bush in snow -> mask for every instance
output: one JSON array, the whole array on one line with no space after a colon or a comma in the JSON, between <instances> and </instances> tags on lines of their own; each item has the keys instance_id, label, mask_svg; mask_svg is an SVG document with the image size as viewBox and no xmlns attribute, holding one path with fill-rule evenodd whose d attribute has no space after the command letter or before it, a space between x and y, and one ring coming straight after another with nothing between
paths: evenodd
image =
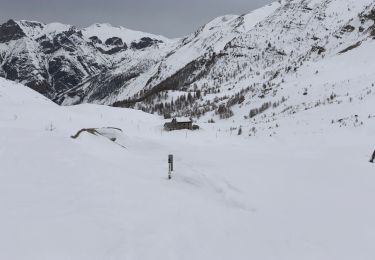
<instances>
[{"instance_id":1,"label":"bush in snow","mask_svg":"<svg viewBox=\"0 0 375 260\"><path fill-rule=\"evenodd\" d=\"M242 135L242 127L239 127L238 131L238 135Z\"/></svg>"},{"instance_id":2,"label":"bush in snow","mask_svg":"<svg viewBox=\"0 0 375 260\"><path fill-rule=\"evenodd\" d=\"M51 132L55 130L56 130L56 128L53 124L52 122L47 126L46 126L45 130L47 131L51 131Z\"/></svg>"},{"instance_id":3,"label":"bush in snow","mask_svg":"<svg viewBox=\"0 0 375 260\"><path fill-rule=\"evenodd\" d=\"M268 109L272 106L272 103L271 102L267 102L263 104L262 105L260 108L251 109L249 115L250 118L252 118L256 116L257 115L262 113Z\"/></svg>"},{"instance_id":4,"label":"bush in snow","mask_svg":"<svg viewBox=\"0 0 375 260\"><path fill-rule=\"evenodd\" d=\"M219 115L221 119L224 119L232 117L234 114L232 110L228 107L223 104L222 103L216 111L216 115L217 114Z\"/></svg>"}]
</instances>

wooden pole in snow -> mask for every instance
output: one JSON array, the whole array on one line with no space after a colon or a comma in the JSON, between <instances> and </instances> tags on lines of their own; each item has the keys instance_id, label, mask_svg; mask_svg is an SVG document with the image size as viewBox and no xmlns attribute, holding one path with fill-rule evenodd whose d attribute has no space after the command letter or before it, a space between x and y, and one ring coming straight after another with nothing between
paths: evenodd
<instances>
[{"instance_id":1,"label":"wooden pole in snow","mask_svg":"<svg viewBox=\"0 0 375 260\"><path fill-rule=\"evenodd\" d=\"M168 162L169 166L168 177L169 180L172 179L173 165L173 156L171 153L168 157Z\"/></svg>"}]
</instances>

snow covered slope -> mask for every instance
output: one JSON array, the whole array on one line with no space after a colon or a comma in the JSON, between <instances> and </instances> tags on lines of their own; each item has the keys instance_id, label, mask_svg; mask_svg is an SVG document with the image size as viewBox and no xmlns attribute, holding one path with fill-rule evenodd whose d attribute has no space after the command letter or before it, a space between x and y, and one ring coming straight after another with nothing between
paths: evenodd
<instances>
[{"instance_id":1,"label":"snow covered slope","mask_svg":"<svg viewBox=\"0 0 375 260\"><path fill-rule=\"evenodd\" d=\"M69 92L69 95L60 95L63 104L66 105L78 103L98 103L111 105L119 100L143 97L143 93L149 91L153 93L157 93L165 89L178 89L180 83L164 84L165 86L158 86L165 80L174 76L180 82L186 81L186 75L179 75L186 70L186 67L199 66L198 70L203 70L207 67L200 61L206 59L214 52L220 52L224 48L226 44L237 36L251 29L253 26L275 10L279 6L278 2L273 4L248 14L242 16L230 15L217 18L200 28L192 34L182 39L178 39L166 41L162 37L160 40L167 43L164 48L152 49L148 52L138 52L124 59L114 68L102 74L99 79L89 82L81 87ZM98 26L94 26L95 32L88 34L88 36L95 34L99 35L114 31L111 29L107 29L105 24L100 26L98 34ZM124 30L117 28L118 35L124 35L125 40ZM194 72L188 76L193 78L200 72ZM126 37L132 37L132 33ZM185 74L190 74L188 70ZM77 95L79 98L77 102Z\"/></svg>"},{"instance_id":2,"label":"snow covered slope","mask_svg":"<svg viewBox=\"0 0 375 260\"><path fill-rule=\"evenodd\" d=\"M236 37L246 32L259 22L276 10L280 5L276 2L272 4L242 16L230 15L219 17L206 24L190 35L178 41L175 47L167 53L165 57L150 70L138 79L128 82L120 82L122 85L118 92L109 95L102 101L106 104L111 104L116 101L129 98L132 99L142 97L144 92L157 93L164 90L180 90L194 84L205 72L209 70L213 60L212 57L215 53L220 53L228 43Z\"/></svg>"},{"instance_id":3,"label":"snow covered slope","mask_svg":"<svg viewBox=\"0 0 375 260\"><path fill-rule=\"evenodd\" d=\"M355 111L361 116L371 111L375 100L371 95L362 102L356 100L337 109L333 106L322 106L314 110L307 110L281 120L278 136L271 139L261 126L257 136L237 135L236 131L228 131L232 121L223 120L215 124L200 123L202 130L195 132L162 132L162 118L134 110L94 105L81 105L69 107L60 107L28 88L16 83L0 79L0 204L2 211L0 218L0 259L172 259L274 259L369 260L375 257L373 242L375 238L375 210L370 206L375 195L375 178L373 165L367 162L374 147L371 139L375 130L375 117L360 118L364 125L351 125L356 121L342 121L347 127L329 124L320 118L328 118L334 113L348 114ZM119 140L124 148L103 137L84 133L77 139L69 138L83 127L120 127L124 134ZM167 180L167 155L171 153L175 154L175 171L172 181Z\"/></svg>"}]
</instances>

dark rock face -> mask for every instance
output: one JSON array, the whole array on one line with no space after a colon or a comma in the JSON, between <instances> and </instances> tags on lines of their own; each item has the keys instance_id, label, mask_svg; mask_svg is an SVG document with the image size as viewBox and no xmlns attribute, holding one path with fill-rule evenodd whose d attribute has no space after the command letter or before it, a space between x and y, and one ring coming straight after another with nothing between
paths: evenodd
<instances>
[{"instance_id":1,"label":"dark rock face","mask_svg":"<svg viewBox=\"0 0 375 260\"><path fill-rule=\"evenodd\" d=\"M13 20L9 20L9 21L0 26L0 43L3 43L8 42L13 40L17 40L22 38L26 36L25 34L18 24L14 21Z\"/></svg>"},{"instance_id":2,"label":"dark rock face","mask_svg":"<svg viewBox=\"0 0 375 260\"><path fill-rule=\"evenodd\" d=\"M313 52L319 53L317 54L320 55L325 52L326 52L326 49L324 47L318 46L313 46L311 50Z\"/></svg>"},{"instance_id":3,"label":"dark rock face","mask_svg":"<svg viewBox=\"0 0 375 260\"><path fill-rule=\"evenodd\" d=\"M93 36L89 38L94 44L102 44L102 42L97 36Z\"/></svg>"},{"instance_id":4,"label":"dark rock face","mask_svg":"<svg viewBox=\"0 0 375 260\"><path fill-rule=\"evenodd\" d=\"M354 31L355 29L356 28L351 25L346 25L348 26L343 27L342 32L345 33L349 32L349 33Z\"/></svg>"},{"instance_id":5,"label":"dark rock face","mask_svg":"<svg viewBox=\"0 0 375 260\"><path fill-rule=\"evenodd\" d=\"M65 31L40 36L40 32L43 32L44 24L26 21L16 22L11 20L0 26L0 43L4 47L0 51L0 76L15 81L20 82L53 100L62 101L57 98L61 93L72 90L79 87L83 83L91 80L97 75L107 70L114 65L101 55L103 54L110 55L127 49L127 47L120 38L112 38L108 42L113 45L108 46L106 50L102 50L95 44L102 44L99 38L95 36L88 40L83 37L82 31L74 27L71 27ZM13 40L20 40L16 48L11 44L7 43ZM33 38L34 35L39 35L37 38ZM24 26L27 30L23 31Z\"/></svg>"},{"instance_id":6,"label":"dark rock face","mask_svg":"<svg viewBox=\"0 0 375 260\"><path fill-rule=\"evenodd\" d=\"M16 65L19 61L19 58L17 57L12 57L11 59L5 62L5 64L3 64L3 69L7 77L6 78L14 81L18 79L19 77L17 67L14 66L15 63Z\"/></svg>"},{"instance_id":7,"label":"dark rock face","mask_svg":"<svg viewBox=\"0 0 375 260\"><path fill-rule=\"evenodd\" d=\"M99 47L97 48L101 53L109 55L112 55L122 51L127 50L127 48L128 48L126 44L125 44L122 46L114 47L114 48L107 50L105 50Z\"/></svg>"},{"instance_id":8,"label":"dark rock face","mask_svg":"<svg viewBox=\"0 0 375 260\"><path fill-rule=\"evenodd\" d=\"M113 47L109 49L103 49L103 46L99 46L103 44L103 43L97 36L93 36L89 38L93 46L99 51L103 54L110 55L116 54L122 51L124 51L128 49L128 46L123 42L121 38L117 37L112 37L108 39L105 41L105 45Z\"/></svg>"},{"instance_id":9,"label":"dark rock face","mask_svg":"<svg viewBox=\"0 0 375 260\"><path fill-rule=\"evenodd\" d=\"M55 46L51 42L47 40L48 41L44 41L40 43L41 48L42 48L44 53L48 54L54 52L55 50Z\"/></svg>"},{"instance_id":10,"label":"dark rock face","mask_svg":"<svg viewBox=\"0 0 375 260\"><path fill-rule=\"evenodd\" d=\"M40 68L36 67L32 60L31 61L28 51L24 51L19 53L14 56L12 56L5 60L2 66L2 76L8 79L24 83L27 86L46 96L47 97L51 97L53 94L53 90L50 85L47 81L48 75L45 71Z\"/></svg>"},{"instance_id":11,"label":"dark rock face","mask_svg":"<svg viewBox=\"0 0 375 260\"><path fill-rule=\"evenodd\" d=\"M26 87L27 86L36 91L45 95L46 96L52 96L53 94L51 90L50 84L45 80L40 81L36 80L26 83Z\"/></svg>"},{"instance_id":12,"label":"dark rock face","mask_svg":"<svg viewBox=\"0 0 375 260\"><path fill-rule=\"evenodd\" d=\"M97 87L93 92L90 97L89 102L92 102L96 100L101 100L110 95L117 92L119 90L129 81L140 76L140 73L136 72L131 72L128 74L122 74L118 76L110 77L109 76L104 74L97 78L96 81L91 83L99 85L101 84L99 83L105 81L106 83L105 87Z\"/></svg>"},{"instance_id":13,"label":"dark rock face","mask_svg":"<svg viewBox=\"0 0 375 260\"><path fill-rule=\"evenodd\" d=\"M61 48L69 52L74 52L76 48L76 44L73 41L73 37L75 36L79 38L83 37L79 34L79 32L73 30L69 30L69 31L58 34L53 40L53 44L56 48L56 50Z\"/></svg>"},{"instance_id":14,"label":"dark rock face","mask_svg":"<svg viewBox=\"0 0 375 260\"><path fill-rule=\"evenodd\" d=\"M161 41L149 38L150 37L142 37L139 42L133 42L131 43L131 47L132 49L136 49L138 50L150 47L156 44L161 43Z\"/></svg>"},{"instance_id":15,"label":"dark rock face","mask_svg":"<svg viewBox=\"0 0 375 260\"><path fill-rule=\"evenodd\" d=\"M107 39L105 42L106 45L119 46L123 45L123 42L121 38L116 37L112 37L112 38Z\"/></svg>"},{"instance_id":16,"label":"dark rock face","mask_svg":"<svg viewBox=\"0 0 375 260\"><path fill-rule=\"evenodd\" d=\"M372 21L373 23L368 29L370 33L371 37L372 36L374 40L375 38L375 9L373 9L366 13L361 13L359 16L362 24L363 24L367 21ZM360 31L362 31L365 29L362 27L361 26Z\"/></svg>"},{"instance_id":17,"label":"dark rock face","mask_svg":"<svg viewBox=\"0 0 375 260\"><path fill-rule=\"evenodd\" d=\"M55 45L54 46L53 41L51 41L44 35L35 40L38 42L43 53L47 54L52 53L56 50Z\"/></svg>"},{"instance_id":18,"label":"dark rock face","mask_svg":"<svg viewBox=\"0 0 375 260\"><path fill-rule=\"evenodd\" d=\"M37 39L44 54L51 54L61 49L68 52L74 52L77 48L75 41L75 38L82 38L82 35L80 31L71 30L64 32L58 34L51 40L45 36L43 36Z\"/></svg>"},{"instance_id":19,"label":"dark rock face","mask_svg":"<svg viewBox=\"0 0 375 260\"><path fill-rule=\"evenodd\" d=\"M22 24L25 26L35 29L39 28L40 29L44 28L43 27L43 24L39 22L27 21L22 21Z\"/></svg>"},{"instance_id":20,"label":"dark rock face","mask_svg":"<svg viewBox=\"0 0 375 260\"><path fill-rule=\"evenodd\" d=\"M84 75L78 68L63 56L59 56L49 61L48 66L49 67L48 72L54 80L54 85L55 91L60 92L71 88L75 86L80 83Z\"/></svg>"},{"instance_id":21,"label":"dark rock face","mask_svg":"<svg viewBox=\"0 0 375 260\"><path fill-rule=\"evenodd\" d=\"M375 39L375 9L374 9L372 10L371 10L369 14L367 16L368 19L373 21L374 23L370 28L371 32L371 34L374 38Z\"/></svg>"}]
</instances>

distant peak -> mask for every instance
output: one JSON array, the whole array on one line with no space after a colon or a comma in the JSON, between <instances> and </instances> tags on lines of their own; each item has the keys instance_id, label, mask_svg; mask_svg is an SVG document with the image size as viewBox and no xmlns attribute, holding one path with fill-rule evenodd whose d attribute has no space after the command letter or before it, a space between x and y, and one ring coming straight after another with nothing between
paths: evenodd
<instances>
[{"instance_id":1,"label":"distant peak","mask_svg":"<svg viewBox=\"0 0 375 260\"><path fill-rule=\"evenodd\" d=\"M116 37L122 39L123 43L130 44L134 41L138 41L142 38L146 38L146 37L154 39L165 42L170 40L163 36L155 35L148 33L140 31L133 30L122 26L114 26L109 23L96 23L83 29L82 30L84 36L88 38L95 36L103 42L110 38Z\"/></svg>"},{"instance_id":2,"label":"distant peak","mask_svg":"<svg viewBox=\"0 0 375 260\"><path fill-rule=\"evenodd\" d=\"M16 24L16 21L12 19L9 19L8 21L3 24Z\"/></svg>"}]
</instances>

